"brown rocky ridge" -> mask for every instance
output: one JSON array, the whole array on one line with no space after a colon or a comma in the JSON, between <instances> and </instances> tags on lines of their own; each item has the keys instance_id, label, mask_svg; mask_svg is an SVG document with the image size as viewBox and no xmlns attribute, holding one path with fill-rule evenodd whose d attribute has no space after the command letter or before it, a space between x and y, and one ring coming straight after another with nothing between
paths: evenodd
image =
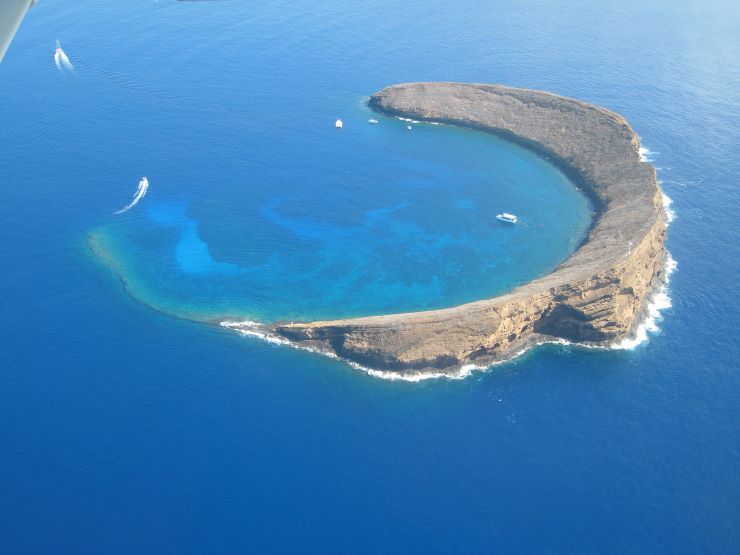
<instances>
[{"instance_id":1,"label":"brown rocky ridge","mask_svg":"<svg viewBox=\"0 0 740 555\"><path fill-rule=\"evenodd\" d=\"M543 342L559 340L606 346L631 335L644 312L649 295L664 280L666 253L664 248L665 216L654 167L639 158L639 138L623 117L598 106L544 92L494 85L447 83L414 83L391 86L371 96L369 106L384 114L475 128L495 134L528 147L556 164L593 200L597 213L587 238L576 251L551 273L500 296L440 310L323 321L265 326L264 332L290 341L295 344L337 356L374 369L409 373L449 371L471 363L481 366L509 358L527 347ZM231 328L249 324L223 323Z\"/></svg>"}]
</instances>

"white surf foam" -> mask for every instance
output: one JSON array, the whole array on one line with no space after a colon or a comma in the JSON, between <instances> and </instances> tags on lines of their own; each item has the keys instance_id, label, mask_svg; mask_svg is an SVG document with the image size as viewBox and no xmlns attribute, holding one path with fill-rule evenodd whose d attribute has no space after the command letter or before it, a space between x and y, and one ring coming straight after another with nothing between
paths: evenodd
<instances>
[{"instance_id":1,"label":"white surf foam","mask_svg":"<svg viewBox=\"0 0 740 555\"><path fill-rule=\"evenodd\" d=\"M250 337L276 345L290 347L295 349L325 356L335 360L340 360L351 367L370 375L378 371L371 369L352 361L344 359L331 352L321 350L291 341L266 330L264 326L257 322L246 320L248 321L224 321L220 322L220 326L228 328L244 336Z\"/></svg>"},{"instance_id":2,"label":"white surf foam","mask_svg":"<svg viewBox=\"0 0 740 555\"><path fill-rule=\"evenodd\" d=\"M118 215L127 211L137 204L144 196L148 190L149 184L147 177L143 177L140 181L136 192L132 200L129 204L113 213Z\"/></svg>"},{"instance_id":3,"label":"white surf foam","mask_svg":"<svg viewBox=\"0 0 740 555\"><path fill-rule=\"evenodd\" d=\"M677 269L677 263L668 252L666 261L664 282L658 290L648 299L648 303L644 320L637 326L634 336L624 339L612 345L611 348L618 350L632 350L649 339L649 334L653 334L659 331L659 323L662 318L661 312L666 309L672 307L672 303L669 293L670 276Z\"/></svg>"},{"instance_id":4,"label":"white surf foam","mask_svg":"<svg viewBox=\"0 0 740 555\"><path fill-rule=\"evenodd\" d=\"M243 321L223 321L219 324L242 335L252 337L275 345L292 347L292 348L322 355L343 362L353 368L375 378L392 381L417 383L422 381L439 379L458 380L468 378L475 372L488 371L499 365L507 363L523 355L531 348L548 344L590 349L611 350L632 350L648 340L650 335L658 332L663 310L673 306L669 294L670 275L677 269L677 263L668 252L666 260L664 284L648 299L645 316L632 336L606 346L576 343L563 339L556 339L537 342L533 347L525 347L505 360L497 361L485 366L470 364L445 372L403 372L379 370L367 367L355 362L342 358L331 352L325 351L294 342L270 332L261 323L249 320Z\"/></svg>"},{"instance_id":5,"label":"white surf foam","mask_svg":"<svg viewBox=\"0 0 740 555\"><path fill-rule=\"evenodd\" d=\"M364 372L369 376L390 381L402 381L415 383L432 379L443 379L458 380L468 378L474 370L484 370L485 368L470 364L463 366L458 370L450 372L438 372L434 373L412 372L401 373L392 371L384 371L372 369L364 369Z\"/></svg>"},{"instance_id":6,"label":"white surf foam","mask_svg":"<svg viewBox=\"0 0 740 555\"><path fill-rule=\"evenodd\" d=\"M255 338L275 345L286 346L296 349L322 355L335 360L340 360L354 369L376 378L392 381L418 382L430 379L448 378L453 379L461 379L470 375L473 370L481 370L485 368L467 364L457 371L448 373L426 373L420 372L402 373L391 371L383 371L370 368L350 360L344 359L331 352L321 350L298 343L296 343L267 331L263 325L254 321L220 321L221 326L235 331L241 335Z\"/></svg>"},{"instance_id":7,"label":"white surf foam","mask_svg":"<svg viewBox=\"0 0 740 555\"><path fill-rule=\"evenodd\" d=\"M610 345L605 346L576 343L563 339L556 339L537 342L533 347L525 347L505 360L497 361L485 366L470 364L445 372L404 372L377 370L340 357L333 353L296 343L267 331L263 325L254 321L222 321L219 325L233 330L242 335L252 337L275 345L288 347L322 355L343 362L353 368L375 378L391 381L416 383L428 380L446 379L451 380L460 380L470 377L473 373L488 371L499 365L508 363L526 353L530 348L550 344L589 349L612 350L632 350L649 339L650 334L658 332L662 311L673 306L668 291L670 276L677 268L676 262L668 253L666 263L664 284L649 298L644 320L638 325L633 335Z\"/></svg>"},{"instance_id":8,"label":"white surf foam","mask_svg":"<svg viewBox=\"0 0 740 555\"><path fill-rule=\"evenodd\" d=\"M222 321L219 325L233 330L242 335L254 337L270 343L279 345L292 346L291 341L263 331L264 327L260 323L252 321Z\"/></svg>"},{"instance_id":9,"label":"white surf foam","mask_svg":"<svg viewBox=\"0 0 740 555\"><path fill-rule=\"evenodd\" d=\"M354 369L362 372L372 377L390 381L417 383L422 381L439 379L458 380L467 378L474 373L488 370L494 366L505 363L524 354L528 349L522 349L507 360L495 362L486 366L471 364L464 365L459 368L445 372L404 372L377 370L338 356L334 353L296 343L267 331L264 325L247 319L246 321L221 321L220 326L233 330L241 335L258 339L276 345L288 347L325 356L332 359L341 361ZM552 342L565 344L568 342L554 341Z\"/></svg>"},{"instance_id":10,"label":"white surf foam","mask_svg":"<svg viewBox=\"0 0 740 555\"><path fill-rule=\"evenodd\" d=\"M638 150L639 155L642 162L653 162L654 158L654 154L651 150L644 146L640 146Z\"/></svg>"},{"instance_id":11,"label":"white surf foam","mask_svg":"<svg viewBox=\"0 0 740 555\"><path fill-rule=\"evenodd\" d=\"M402 117L400 116L396 116L396 120L397 119L404 122L415 124L422 124L435 125L442 125L444 124L440 122L428 121L422 121L409 118Z\"/></svg>"},{"instance_id":12,"label":"white surf foam","mask_svg":"<svg viewBox=\"0 0 740 555\"><path fill-rule=\"evenodd\" d=\"M666 226L673 222L676 216L675 211L671 207L673 200L664 193L662 193L662 201L665 214L666 218Z\"/></svg>"},{"instance_id":13,"label":"white surf foam","mask_svg":"<svg viewBox=\"0 0 740 555\"><path fill-rule=\"evenodd\" d=\"M529 347L525 347L515 353L505 360L496 361L486 365L467 364L447 372L435 372L431 373L415 372L411 372L401 373L393 371L382 371L373 369L363 368L364 372L373 377L393 381L416 382L433 379L461 380L471 376L476 372L483 372L488 371L499 365L507 364L525 354L529 349ZM534 347L548 344L571 345L567 340L557 340L537 342Z\"/></svg>"}]
</instances>

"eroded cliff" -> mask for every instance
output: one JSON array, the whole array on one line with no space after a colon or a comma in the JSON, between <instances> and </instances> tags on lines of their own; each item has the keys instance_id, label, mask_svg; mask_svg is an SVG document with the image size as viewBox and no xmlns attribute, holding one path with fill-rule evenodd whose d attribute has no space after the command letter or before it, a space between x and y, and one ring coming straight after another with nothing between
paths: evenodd
<instances>
[{"instance_id":1,"label":"eroded cliff","mask_svg":"<svg viewBox=\"0 0 740 555\"><path fill-rule=\"evenodd\" d=\"M378 369L400 371L437 371L472 363L481 365L506 358L529 345L558 338L595 344L606 344L630 335L652 289L663 277L665 257L664 244L665 227L661 196L653 166L639 159L639 139L624 118L602 108L544 92L493 85L444 83L415 83L392 86L372 96L369 104L382 113L476 128L514 140L542 154L561 167L581 189L592 197L598 212L586 241L553 272L501 296L441 310L330 321L276 325L269 330L271 334Z\"/></svg>"}]
</instances>

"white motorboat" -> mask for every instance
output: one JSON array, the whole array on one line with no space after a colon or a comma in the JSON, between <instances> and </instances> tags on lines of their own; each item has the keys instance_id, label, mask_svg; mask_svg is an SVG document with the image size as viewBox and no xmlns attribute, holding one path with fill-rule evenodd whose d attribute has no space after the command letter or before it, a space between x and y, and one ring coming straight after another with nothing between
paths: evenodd
<instances>
[{"instance_id":1,"label":"white motorboat","mask_svg":"<svg viewBox=\"0 0 740 555\"><path fill-rule=\"evenodd\" d=\"M496 219L503 222L515 224L518 223L518 217L515 215L507 213L502 213L497 215L496 214Z\"/></svg>"},{"instance_id":2,"label":"white motorboat","mask_svg":"<svg viewBox=\"0 0 740 555\"><path fill-rule=\"evenodd\" d=\"M61 69L72 70L73 66L66 54L63 50L58 40L57 39L54 55L54 60L56 65L58 69L63 70Z\"/></svg>"},{"instance_id":3,"label":"white motorboat","mask_svg":"<svg viewBox=\"0 0 740 555\"><path fill-rule=\"evenodd\" d=\"M343 123L341 119L337 119L335 123L335 128L340 129L344 128L343 127Z\"/></svg>"},{"instance_id":4,"label":"white motorboat","mask_svg":"<svg viewBox=\"0 0 740 555\"><path fill-rule=\"evenodd\" d=\"M369 119L368 122L370 124L377 124L380 122L376 119Z\"/></svg>"}]
</instances>

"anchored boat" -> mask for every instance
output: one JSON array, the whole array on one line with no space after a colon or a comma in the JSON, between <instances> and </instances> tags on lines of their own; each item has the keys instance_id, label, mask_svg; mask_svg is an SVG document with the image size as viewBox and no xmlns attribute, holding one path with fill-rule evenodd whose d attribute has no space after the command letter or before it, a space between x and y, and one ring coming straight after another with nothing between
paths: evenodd
<instances>
[{"instance_id":1,"label":"anchored boat","mask_svg":"<svg viewBox=\"0 0 740 555\"><path fill-rule=\"evenodd\" d=\"M503 222L514 224L518 223L518 217L515 215L507 213L502 213L497 215L496 214L496 219Z\"/></svg>"}]
</instances>

